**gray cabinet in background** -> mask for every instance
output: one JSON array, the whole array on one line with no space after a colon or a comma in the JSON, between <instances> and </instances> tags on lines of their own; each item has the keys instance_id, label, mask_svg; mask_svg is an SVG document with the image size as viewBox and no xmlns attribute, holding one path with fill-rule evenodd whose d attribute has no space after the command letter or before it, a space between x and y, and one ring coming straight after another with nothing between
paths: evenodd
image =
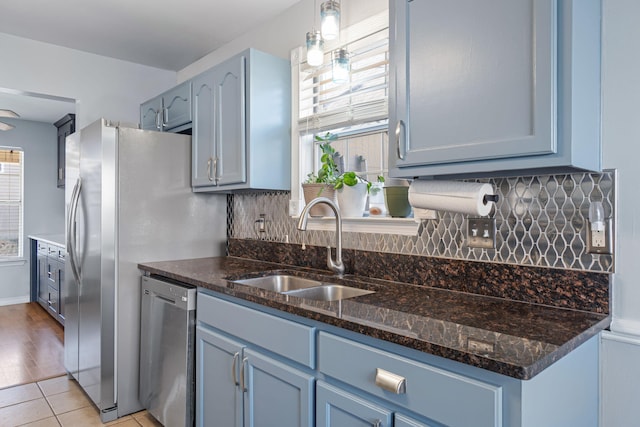
<instances>
[{"instance_id":1,"label":"gray cabinet in background","mask_svg":"<svg viewBox=\"0 0 640 427\"><path fill-rule=\"evenodd\" d=\"M32 264L31 273L31 289L32 301L36 301L50 314L59 322L64 325L65 316L64 303L62 296L62 288L64 285L65 260L66 252L64 247L52 243L31 238L31 260Z\"/></svg>"},{"instance_id":2,"label":"gray cabinet in background","mask_svg":"<svg viewBox=\"0 0 640 427\"><path fill-rule=\"evenodd\" d=\"M144 130L179 132L189 128L192 120L191 82L187 81L140 105L140 118L141 128Z\"/></svg>"},{"instance_id":3,"label":"gray cabinet in background","mask_svg":"<svg viewBox=\"0 0 640 427\"><path fill-rule=\"evenodd\" d=\"M600 0L526 0L502 1L449 0L429 1L390 0L390 49L391 53L390 130L390 176L411 178L421 176L502 173L525 170L553 171L601 170L600 125Z\"/></svg>"},{"instance_id":4,"label":"gray cabinet in background","mask_svg":"<svg viewBox=\"0 0 640 427\"><path fill-rule=\"evenodd\" d=\"M237 190L290 190L290 133L291 111L290 65L289 61L252 49L248 49L193 78L192 175L193 192L231 192Z\"/></svg>"}]
</instances>

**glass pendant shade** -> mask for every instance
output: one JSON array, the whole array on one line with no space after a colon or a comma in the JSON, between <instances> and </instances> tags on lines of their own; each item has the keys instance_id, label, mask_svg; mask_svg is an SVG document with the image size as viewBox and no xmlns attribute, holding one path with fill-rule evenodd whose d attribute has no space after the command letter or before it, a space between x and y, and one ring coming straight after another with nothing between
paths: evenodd
<instances>
[{"instance_id":1,"label":"glass pendant shade","mask_svg":"<svg viewBox=\"0 0 640 427\"><path fill-rule=\"evenodd\" d=\"M322 38L326 40L332 40L339 37L340 25L340 4L336 1L326 1L321 4L321 30Z\"/></svg>"},{"instance_id":2,"label":"glass pendant shade","mask_svg":"<svg viewBox=\"0 0 640 427\"><path fill-rule=\"evenodd\" d=\"M307 59L307 63L311 66L319 66L323 64L324 57L323 44L324 46L323 40L320 34L320 31L314 31L310 32L307 32L306 37Z\"/></svg>"},{"instance_id":3,"label":"glass pendant shade","mask_svg":"<svg viewBox=\"0 0 640 427\"><path fill-rule=\"evenodd\" d=\"M349 82L350 68L350 62L348 52L345 48L339 49L333 52L332 69L332 79L334 83L339 84L343 84Z\"/></svg>"}]
</instances>

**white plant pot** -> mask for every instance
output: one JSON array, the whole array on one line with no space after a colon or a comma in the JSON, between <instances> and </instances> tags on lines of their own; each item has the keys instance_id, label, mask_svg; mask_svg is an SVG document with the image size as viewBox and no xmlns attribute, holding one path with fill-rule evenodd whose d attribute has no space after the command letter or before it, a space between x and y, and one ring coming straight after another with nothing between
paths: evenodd
<instances>
[{"instance_id":1,"label":"white plant pot","mask_svg":"<svg viewBox=\"0 0 640 427\"><path fill-rule=\"evenodd\" d=\"M367 198L367 183L359 183L354 186L345 185L341 188L337 190L338 206L343 217L362 217L364 212Z\"/></svg>"}]
</instances>

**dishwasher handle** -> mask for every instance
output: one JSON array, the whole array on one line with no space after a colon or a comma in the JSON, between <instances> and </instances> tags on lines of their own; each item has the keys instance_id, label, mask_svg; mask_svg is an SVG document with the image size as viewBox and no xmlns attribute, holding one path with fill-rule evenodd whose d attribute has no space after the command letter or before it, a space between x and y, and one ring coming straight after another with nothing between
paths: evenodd
<instances>
[{"instance_id":1,"label":"dishwasher handle","mask_svg":"<svg viewBox=\"0 0 640 427\"><path fill-rule=\"evenodd\" d=\"M173 305L180 309L188 311L196 310L196 295L197 289L183 286L172 283L159 280L149 277L142 277L142 284L143 297L151 297L156 298L162 302Z\"/></svg>"}]
</instances>

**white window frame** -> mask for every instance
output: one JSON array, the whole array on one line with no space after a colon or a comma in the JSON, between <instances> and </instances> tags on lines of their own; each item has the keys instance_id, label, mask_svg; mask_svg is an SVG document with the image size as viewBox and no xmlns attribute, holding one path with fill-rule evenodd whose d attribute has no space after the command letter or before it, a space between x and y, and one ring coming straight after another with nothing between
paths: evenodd
<instances>
[{"instance_id":1,"label":"white window frame","mask_svg":"<svg viewBox=\"0 0 640 427\"><path fill-rule=\"evenodd\" d=\"M18 239L18 254L15 256L4 256L0 255L0 265L4 266L21 265L25 263L24 252L25 239L24 232L24 180L25 162L23 149L18 147L14 147L0 146L0 149L7 151L12 151L19 152L21 157L20 164L21 171L20 172L20 211Z\"/></svg>"},{"instance_id":2,"label":"white window frame","mask_svg":"<svg viewBox=\"0 0 640 427\"><path fill-rule=\"evenodd\" d=\"M289 204L289 216L298 218L304 204L301 184L305 180L307 172L305 166L313 155L300 146L300 130L298 122L299 102L299 84L300 66L305 50L302 46L291 50L292 78L292 88L291 157L292 161L291 174L291 198ZM350 232L407 235L417 235L420 223L412 218L370 217L361 218L343 218L343 231ZM325 52L330 52L337 48L387 27L389 23L389 15L387 10L349 27L341 30L341 37L343 41L325 42ZM308 229L330 231L335 230L335 220L331 218L309 218Z\"/></svg>"}]
</instances>

